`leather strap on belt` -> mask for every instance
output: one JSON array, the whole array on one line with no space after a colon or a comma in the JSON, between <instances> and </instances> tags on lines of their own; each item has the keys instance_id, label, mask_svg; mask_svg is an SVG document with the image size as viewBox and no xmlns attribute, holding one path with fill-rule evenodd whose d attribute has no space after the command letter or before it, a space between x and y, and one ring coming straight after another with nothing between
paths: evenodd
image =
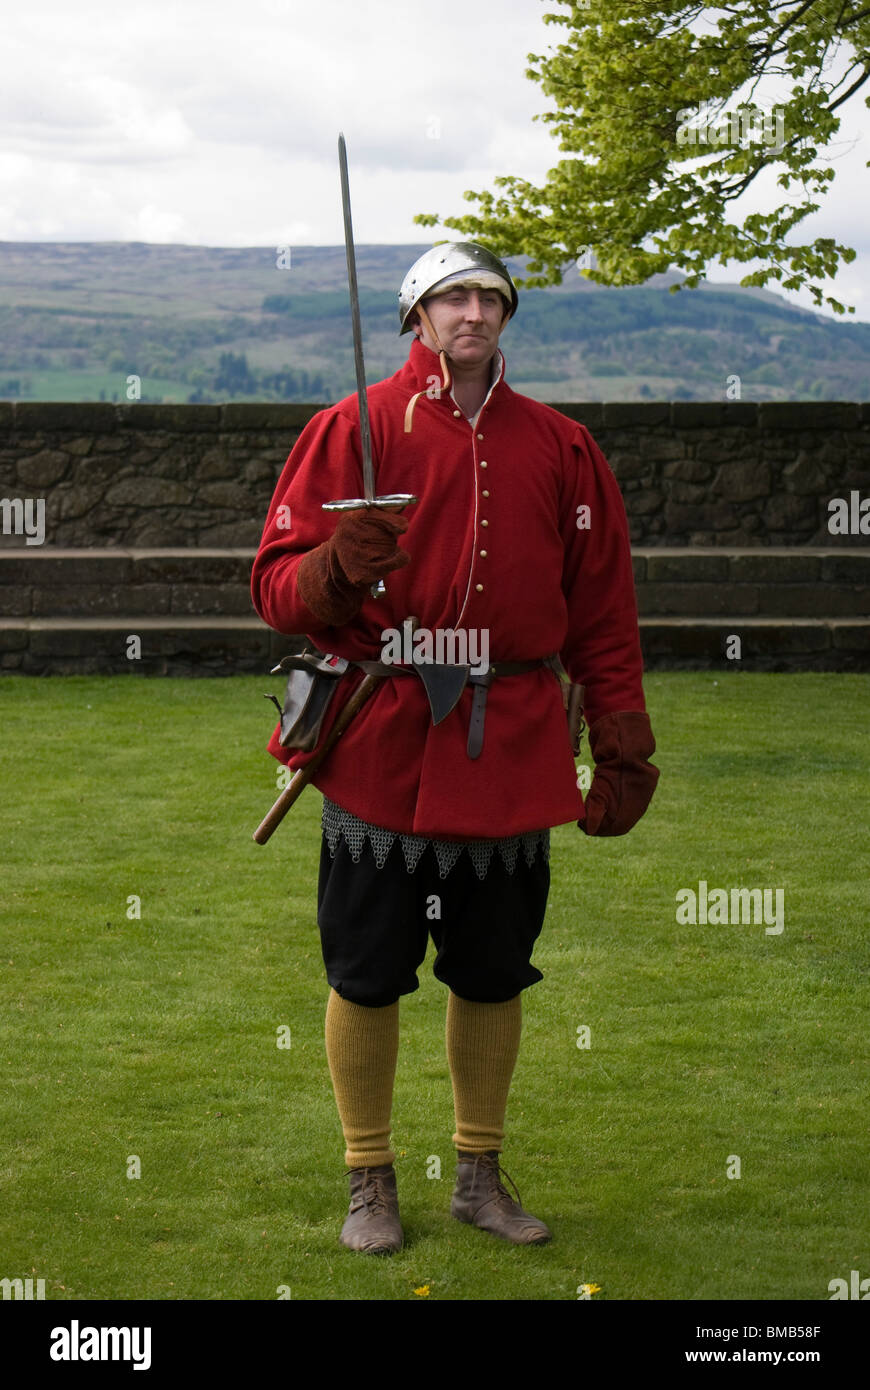
<instances>
[{"instance_id":1,"label":"leather strap on belt","mask_svg":"<svg viewBox=\"0 0 870 1390\"><path fill-rule=\"evenodd\" d=\"M487 698L489 686L494 678L524 673L545 665L548 659L540 659L526 662L492 662L486 672L479 674L469 673L468 682L474 687L468 735L467 750L469 758L474 759L478 758L482 752Z\"/></svg>"},{"instance_id":2,"label":"leather strap on belt","mask_svg":"<svg viewBox=\"0 0 870 1390\"><path fill-rule=\"evenodd\" d=\"M548 667L558 674L559 660L555 653L547 657L524 661L497 661L490 663L486 671L481 673L468 672L467 682L474 687L467 745L468 756L474 760L482 753L488 687L493 679L525 673L544 666ZM364 670L365 674L387 677L419 674L414 666L389 665L378 661L360 661L352 663Z\"/></svg>"}]
</instances>

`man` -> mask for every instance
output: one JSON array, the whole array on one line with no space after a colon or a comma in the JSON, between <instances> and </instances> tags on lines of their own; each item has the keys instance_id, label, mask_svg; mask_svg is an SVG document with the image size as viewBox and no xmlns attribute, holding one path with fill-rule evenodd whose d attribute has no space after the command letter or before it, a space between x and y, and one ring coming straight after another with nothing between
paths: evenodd
<instances>
[{"instance_id":1,"label":"man","mask_svg":"<svg viewBox=\"0 0 870 1390\"><path fill-rule=\"evenodd\" d=\"M647 760L656 748L644 703L635 595L624 505L612 472L585 428L508 388L498 340L519 301L505 264L474 243L447 243L429 250L410 268L399 294L400 333L415 332L406 366L368 391L377 492L416 495L405 516L372 508L340 513L337 525L322 503L360 495L361 457L357 397L350 397L315 416L302 433L276 487L252 576L253 605L270 627L288 634L306 633L321 650L375 666L381 684L330 753L313 781L325 796L317 920L329 984L326 1048L350 1171L351 1205L340 1238L352 1250L389 1254L402 1246L390 1126L400 996L415 991L430 931L437 949L433 972L449 988L445 1037L455 1104L457 1171L451 1214L515 1244L544 1243L550 1230L513 1200L501 1181L505 1109L521 1033L521 990L543 978L529 959L542 926L549 887L549 827L575 820L588 835L625 834L645 812L659 773ZM573 681L582 682L595 775L584 806L577 783L558 670L558 656ZM443 703L452 673L430 661L440 634L473 636L490 661L443 656L457 682ZM417 661L386 659L386 649L411 616ZM364 677L353 667L328 719ZM268 749L287 761L276 730ZM373 596L372 585L385 576L385 594Z\"/></svg>"}]
</instances>

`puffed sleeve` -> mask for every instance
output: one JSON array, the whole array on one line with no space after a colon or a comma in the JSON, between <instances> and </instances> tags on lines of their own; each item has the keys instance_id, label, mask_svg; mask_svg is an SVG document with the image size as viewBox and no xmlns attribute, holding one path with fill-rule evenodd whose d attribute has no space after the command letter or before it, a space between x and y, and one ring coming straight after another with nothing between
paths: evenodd
<instances>
[{"instance_id":1,"label":"puffed sleeve","mask_svg":"<svg viewBox=\"0 0 870 1390\"><path fill-rule=\"evenodd\" d=\"M297 570L303 555L331 537L338 514L324 511L322 503L362 495L362 470L358 428L337 406L314 416L302 432L285 465L273 495L251 577L251 595L255 610L273 630L286 634L309 633L315 641L327 641L330 632L300 598L297 586Z\"/></svg>"},{"instance_id":2,"label":"puffed sleeve","mask_svg":"<svg viewBox=\"0 0 870 1390\"><path fill-rule=\"evenodd\" d=\"M585 716L588 727L604 715L621 711L646 711L641 677L643 669L627 519L621 491L603 453L584 426L579 424L566 454L560 501L560 523L565 551L562 586L568 609L568 631L560 654L571 679L586 686Z\"/></svg>"}]
</instances>

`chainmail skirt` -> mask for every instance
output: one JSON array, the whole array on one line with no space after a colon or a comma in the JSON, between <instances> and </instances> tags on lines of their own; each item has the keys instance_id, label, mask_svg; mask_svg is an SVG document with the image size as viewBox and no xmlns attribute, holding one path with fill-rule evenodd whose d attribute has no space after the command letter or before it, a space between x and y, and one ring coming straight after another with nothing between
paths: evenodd
<instances>
[{"instance_id":1,"label":"chainmail skirt","mask_svg":"<svg viewBox=\"0 0 870 1390\"><path fill-rule=\"evenodd\" d=\"M464 851L468 853L478 877L482 881L486 876L495 851L499 853L509 873L514 873L520 851L530 868L539 852L549 862L550 838L549 828L527 832L506 838L447 841L391 831L364 821L323 796L322 829L331 857L335 857L339 839L343 838L354 862L359 863L366 838L370 843L378 869L383 867L396 839L400 841L408 872L413 873L427 846L431 843L437 859L440 878L445 879Z\"/></svg>"}]
</instances>

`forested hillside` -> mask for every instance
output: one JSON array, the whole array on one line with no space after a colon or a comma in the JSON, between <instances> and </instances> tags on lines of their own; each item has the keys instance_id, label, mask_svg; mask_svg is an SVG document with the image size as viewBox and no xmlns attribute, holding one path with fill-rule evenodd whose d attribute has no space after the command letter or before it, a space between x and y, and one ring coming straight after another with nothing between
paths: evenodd
<instances>
[{"instance_id":1,"label":"forested hillside","mask_svg":"<svg viewBox=\"0 0 870 1390\"><path fill-rule=\"evenodd\" d=\"M125 401L138 390L140 400L331 402L351 392L355 385L343 247L304 247L279 255L276 248L229 249L129 243L0 243L0 398ZM870 324L831 321L764 291L712 284L671 293L674 276L660 276L640 288L603 288L588 282L571 266L561 287L521 292L520 309L501 338L511 383L541 400L726 399L846 399L870 399ZM406 270L425 246L359 246L357 254L368 378L373 381L398 369L407 355L409 339L398 337L397 291ZM512 271L522 275L522 262L509 261Z\"/></svg>"}]
</instances>

